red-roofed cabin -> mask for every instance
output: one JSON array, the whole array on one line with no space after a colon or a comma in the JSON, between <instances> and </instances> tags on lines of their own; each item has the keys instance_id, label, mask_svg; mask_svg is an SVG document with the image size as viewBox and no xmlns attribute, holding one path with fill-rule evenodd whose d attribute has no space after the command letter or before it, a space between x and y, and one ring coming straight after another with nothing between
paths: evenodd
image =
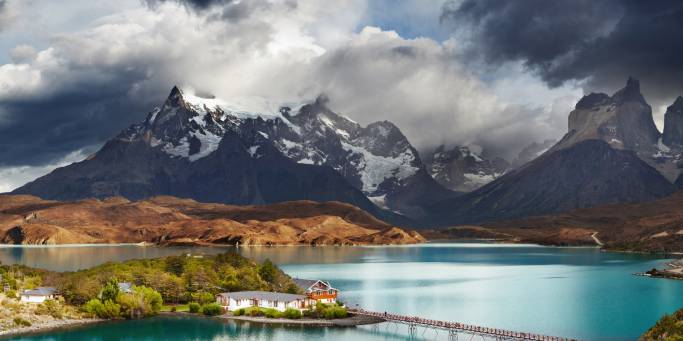
<instances>
[{"instance_id":1,"label":"red-roofed cabin","mask_svg":"<svg viewBox=\"0 0 683 341\"><path fill-rule=\"evenodd\" d=\"M305 293L308 298L323 303L336 303L338 292L338 290L332 287L329 282L321 280L315 280L299 279L295 278L293 280Z\"/></svg>"}]
</instances>

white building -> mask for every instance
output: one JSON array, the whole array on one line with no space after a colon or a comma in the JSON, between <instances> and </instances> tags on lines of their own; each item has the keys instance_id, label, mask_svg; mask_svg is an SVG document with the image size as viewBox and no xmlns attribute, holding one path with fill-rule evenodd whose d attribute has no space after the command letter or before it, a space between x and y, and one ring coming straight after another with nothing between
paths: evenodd
<instances>
[{"instance_id":1,"label":"white building","mask_svg":"<svg viewBox=\"0 0 683 341\"><path fill-rule=\"evenodd\" d=\"M282 311L288 308L293 308L301 310L307 309L310 306L316 303L303 295L258 291L243 291L241 292L236 292L222 293L217 296L217 301L225 310L234 311L238 309L253 307L271 308Z\"/></svg>"},{"instance_id":2,"label":"white building","mask_svg":"<svg viewBox=\"0 0 683 341\"><path fill-rule=\"evenodd\" d=\"M132 287L133 287L132 283L128 282L118 282L117 285L119 289L120 292L127 293L132 293Z\"/></svg>"},{"instance_id":3,"label":"white building","mask_svg":"<svg viewBox=\"0 0 683 341\"><path fill-rule=\"evenodd\" d=\"M38 303L42 303L47 300L56 298L56 289L52 287L39 287L33 290L24 290L21 294L20 300L23 302Z\"/></svg>"}]
</instances>

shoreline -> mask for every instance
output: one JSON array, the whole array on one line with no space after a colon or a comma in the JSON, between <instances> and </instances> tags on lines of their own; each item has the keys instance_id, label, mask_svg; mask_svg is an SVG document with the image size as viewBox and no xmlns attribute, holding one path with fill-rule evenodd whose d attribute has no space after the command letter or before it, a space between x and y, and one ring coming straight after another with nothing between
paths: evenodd
<instances>
[{"instance_id":1,"label":"shoreline","mask_svg":"<svg viewBox=\"0 0 683 341\"><path fill-rule=\"evenodd\" d=\"M90 318L86 318L82 319L71 319L57 320L42 324L37 324L30 326L0 331L0 339L4 339L11 336L38 334L46 332L54 331L92 324L109 322L114 320L109 320Z\"/></svg>"},{"instance_id":2,"label":"shoreline","mask_svg":"<svg viewBox=\"0 0 683 341\"><path fill-rule=\"evenodd\" d=\"M265 324L297 325L301 326L318 327L351 327L363 325L375 324L385 322L383 319L366 316L354 315L341 319L309 319L309 318L293 319L260 317L242 316L235 316L228 313L214 317L222 319Z\"/></svg>"}]
</instances>

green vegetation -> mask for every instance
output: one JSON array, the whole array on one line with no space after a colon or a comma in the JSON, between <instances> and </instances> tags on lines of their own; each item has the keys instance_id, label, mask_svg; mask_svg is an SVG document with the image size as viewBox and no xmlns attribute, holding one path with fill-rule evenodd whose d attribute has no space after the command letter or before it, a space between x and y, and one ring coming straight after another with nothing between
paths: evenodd
<instances>
[{"instance_id":1,"label":"green vegetation","mask_svg":"<svg viewBox=\"0 0 683 341\"><path fill-rule=\"evenodd\" d=\"M680 309L672 314L666 314L650 329L640 338L643 340L652 340L679 341L683 340L683 309Z\"/></svg>"},{"instance_id":2,"label":"green vegetation","mask_svg":"<svg viewBox=\"0 0 683 341\"><path fill-rule=\"evenodd\" d=\"M8 323L16 316L20 319L13 322L17 326L24 325L22 321L36 323L33 319L23 321L19 315L29 309L16 300L17 292L42 286L56 287L61 296L60 300L51 300L30 307L30 314L57 319L88 316L106 319L136 319L155 315L162 311L187 311L212 316L223 313L222 307L215 302L217 293L233 291L256 290L302 293L291 279L268 259L260 264L232 252L212 256L196 256L184 255L153 259L133 260L118 263L110 262L88 269L71 272L55 272L18 265L0 265L1 284L7 290L0 308L10 313ZM249 313L280 318L284 313L271 309ZM120 282L132 283L131 291L122 292L119 287ZM297 316L297 312L289 312L289 316Z\"/></svg>"},{"instance_id":3,"label":"green vegetation","mask_svg":"<svg viewBox=\"0 0 683 341\"><path fill-rule=\"evenodd\" d=\"M83 311L90 315L105 319L124 318L132 319L152 316L158 314L162 306L162 299L160 294L153 289L142 286L133 286L131 293L118 292L114 300L107 298L103 303L101 299L95 298L92 299L82 306ZM105 295L100 295L104 299Z\"/></svg>"},{"instance_id":4,"label":"green vegetation","mask_svg":"<svg viewBox=\"0 0 683 341\"><path fill-rule=\"evenodd\" d=\"M304 311L304 316L312 318L337 319L335 318L346 318L348 315L347 309L339 304L325 304L318 302L314 308L310 306L308 310Z\"/></svg>"},{"instance_id":5,"label":"green vegetation","mask_svg":"<svg viewBox=\"0 0 683 341\"><path fill-rule=\"evenodd\" d=\"M283 317L289 319L299 319L303 317L303 315L301 311L297 309L291 308L287 308L283 313Z\"/></svg>"},{"instance_id":6,"label":"green vegetation","mask_svg":"<svg viewBox=\"0 0 683 341\"><path fill-rule=\"evenodd\" d=\"M214 302L215 303L207 303L202 306L201 309L202 314L206 315L207 316L214 316L219 315L223 313L223 309L222 308L219 304Z\"/></svg>"},{"instance_id":7,"label":"green vegetation","mask_svg":"<svg viewBox=\"0 0 683 341\"><path fill-rule=\"evenodd\" d=\"M191 302L188 307L190 313L199 313L199 312L201 308L200 304L199 304L195 302Z\"/></svg>"},{"instance_id":8,"label":"green vegetation","mask_svg":"<svg viewBox=\"0 0 683 341\"><path fill-rule=\"evenodd\" d=\"M272 308L254 307L250 307L248 308L242 308L235 311L233 313L234 316L243 316L260 317L279 318L283 317L283 313L277 310Z\"/></svg>"},{"instance_id":9,"label":"green vegetation","mask_svg":"<svg viewBox=\"0 0 683 341\"><path fill-rule=\"evenodd\" d=\"M38 305L35 311L36 314L41 315L47 315L51 316L56 319L62 319L64 314L63 308L61 302L54 300L46 300L46 301Z\"/></svg>"},{"instance_id":10,"label":"green vegetation","mask_svg":"<svg viewBox=\"0 0 683 341\"><path fill-rule=\"evenodd\" d=\"M189 306L189 304L179 304L175 305L163 305L161 309L161 312L188 312L190 311Z\"/></svg>"},{"instance_id":11,"label":"green vegetation","mask_svg":"<svg viewBox=\"0 0 683 341\"><path fill-rule=\"evenodd\" d=\"M20 317L15 317L13 320L15 325L22 327L28 327L32 325L30 322Z\"/></svg>"},{"instance_id":12,"label":"green vegetation","mask_svg":"<svg viewBox=\"0 0 683 341\"><path fill-rule=\"evenodd\" d=\"M109 283L114 279L119 282L130 282L137 286L143 286L154 289L160 293L164 302L175 304L193 302L203 304L215 301L215 295L220 292L249 290L286 291L295 286L291 279L268 260L260 265L233 252L212 256L197 257L177 256L156 259L134 260L121 263L107 263L90 269L64 274L54 283L69 304L82 305L92 298L99 297L101 293L118 291ZM111 295L107 294L109 300Z\"/></svg>"},{"instance_id":13,"label":"green vegetation","mask_svg":"<svg viewBox=\"0 0 683 341\"><path fill-rule=\"evenodd\" d=\"M272 308L254 307L237 309L231 313L235 316L265 317L272 318L276 318L299 319L305 316L311 318L318 318L331 319L344 318L348 317L348 313L345 307L335 304L327 304L317 303L315 307L311 307L302 313L299 309L289 308L282 312Z\"/></svg>"}]
</instances>

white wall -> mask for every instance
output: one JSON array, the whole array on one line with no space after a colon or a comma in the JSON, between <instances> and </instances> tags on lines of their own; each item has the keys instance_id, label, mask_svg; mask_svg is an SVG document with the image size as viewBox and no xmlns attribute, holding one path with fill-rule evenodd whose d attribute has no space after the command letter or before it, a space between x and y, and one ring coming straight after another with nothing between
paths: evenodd
<instances>
[{"instance_id":1,"label":"white wall","mask_svg":"<svg viewBox=\"0 0 683 341\"><path fill-rule=\"evenodd\" d=\"M51 298L51 296L36 296L30 295L32 296L26 295L21 295L21 299L19 299L23 302L38 303L42 303L46 300Z\"/></svg>"},{"instance_id":2,"label":"white wall","mask_svg":"<svg viewBox=\"0 0 683 341\"><path fill-rule=\"evenodd\" d=\"M258 300L258 306L264 308L272 308L281 311L283 311L289 308L301 309L298 301L285 302L281 301L276 302L267 300ZM227 310L232 311L244 308L252 307L252 300L249 299L237 300L230 298L227 307L224 302L219 301L220 304L227 308Z\"/></svg>"}]
</instances>

